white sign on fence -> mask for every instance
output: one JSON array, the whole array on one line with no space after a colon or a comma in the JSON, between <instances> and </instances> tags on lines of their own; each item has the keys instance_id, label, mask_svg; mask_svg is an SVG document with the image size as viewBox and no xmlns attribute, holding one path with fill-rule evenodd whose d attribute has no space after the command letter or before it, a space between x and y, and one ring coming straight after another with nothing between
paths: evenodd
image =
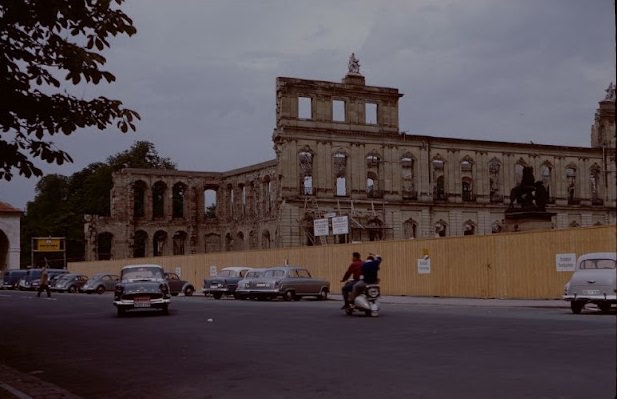
<instances>
[{"instance_id":1,"label":"white sign on fence","mask_svg":"<svg viewBox=\"0 0 617 399\"><path fill-rule=\"evenodd\" d=\"M343 234L347 234L349 233L348 222L348 217L346 216L342 216L338 217L333 217L332 220L332 227L333 233L334 235Z\"/></svg>"},{"instance_id":2,"label":"white sign on fence","mask_svg":"<svg viewBox=\"0 0 617 399\"><path fill-rule=\"evenodd\" d=\"M182 268L180 267L176 267L175 270L176 274L180 277L182 276Z\"/></svg>"},{"instance_id":3,"label":"white sign on fence","mask_svg":"<svg viewBox=\"0 0 617 399\"><path fill-rule=\"evenodd\" d=\"M431 262L430 258L419 258L421 259L417 259L417 268L418 274L430 274L431 272Z\"/></svg>"},{"instance_id":4,"label":"white sign on fence","mask_svg":"<svg viewBox=\"0 0 617 399\"><path fill-rule=\"evenodd\" d=\"M329 232L328 218L324 219L315 219L314 222L314 234L316 237L321 236L328 236Z\"/></svg>"},{"instance_id":5,"label":"white sign on fence","mask_svg":"<svg viewBox=\"0 0 617 399\"><path fill-rule=\"evenodd\" d=\"M217 274L217 267L215 266L210 266L209 272L210 276L216 276Z\"/></svg>"},{"instance_id":6,"label":"white sign on fence","mask_svg":"<svg viewBox=\"0 0 617 399\"><path fill-rule=\"evenodd\" d=\"M574 272L576 268L576 253L565 253L563 254L556 254L556 272Z\"/></svg>"}]
</instances>

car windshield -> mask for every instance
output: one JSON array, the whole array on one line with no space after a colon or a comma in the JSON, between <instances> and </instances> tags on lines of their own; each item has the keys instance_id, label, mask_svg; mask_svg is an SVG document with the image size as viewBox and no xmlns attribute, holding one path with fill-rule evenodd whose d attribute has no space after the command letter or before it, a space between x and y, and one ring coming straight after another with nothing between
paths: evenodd
<instances>
[{"instance_id":1,"label":"car windshield","mask_svg":"<svg viewBox=\"0 0 617 399\"><path fill-rule=\"evenodd\" d=\"M263 271L249 271L245 276L245 278L255 278L259 277L263 275Z\"/></svg>"},{"instance_id":2,"label":"car windshield","mask_svg":"<svg viewBox=\"0 0 617 399\"><path fill-rule=\"evenodd\" d=\"M269 278L280 278L285 276L285 271L283 270L268 270L264 272L264 277Z\"/></svg>"},{"instance_id":3,"label":"car windshield","mask_svg":"<svg viewBox=\"0 0 617 399\"><path fill-rule=\"evenodd\" d=\"M149 266L139 267L129 268L122 271L122 281L133 280L140 280L161 279L163 275L161 267Z\"/></svg>"},{"instance_id":4,"label":"car windshield","mask_svg":"<svg viewBox=\"0 0 617 399\"><path fill-rule=\"evenodd\" d=\"M238 272L234 270L223 270L217 273L217 277L236 277L238 276Z\"/></svg>"},{"instance_id":5,"label":"car windshield","mask_svg":"<svg viewBox=\"0 0 617 399\"><path fill-rule=\"evenodd\" d=\"M616 269L616 261L612 259L588 259L583 261L582 261L580 265L580 269Z\"/></svg>"}]
</instances>

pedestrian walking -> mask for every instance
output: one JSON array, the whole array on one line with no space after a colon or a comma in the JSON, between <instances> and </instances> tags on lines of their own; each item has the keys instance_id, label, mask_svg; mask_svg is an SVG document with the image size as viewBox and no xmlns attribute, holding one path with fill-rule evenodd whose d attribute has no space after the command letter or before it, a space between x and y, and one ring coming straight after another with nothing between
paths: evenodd
<instances>
[{"instance_id":1,"label":"pedestrian walking","mask_svg":"<svg viewBox=\"0 0 617 399\"><path fill-rule=\"evenodd\" d=\"M44 266L41 271L40 284L37 291L37 297L40 297L42 291L46 289L47 295L47 297L51 297L51 292L48 284L49 282L49 275L48 271L47 266Z\"/></svg>"}]
</instances>

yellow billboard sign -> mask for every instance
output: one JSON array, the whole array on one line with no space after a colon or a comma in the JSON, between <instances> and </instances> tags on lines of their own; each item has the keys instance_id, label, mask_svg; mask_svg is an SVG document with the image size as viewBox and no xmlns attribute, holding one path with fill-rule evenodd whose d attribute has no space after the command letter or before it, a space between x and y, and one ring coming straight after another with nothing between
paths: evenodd
<instances>
[{"instance_id":1,"label":"yellow billboard sign","mask_svg":"<svg viewBox=\"0 0 617 399\"><path fill-rule=\"evenodd\" d=\"M61 244L61 239L53 238L40 238L36 240L36 250L43 252L57 252L62 251Z\"/></svg>"}]
</instances>

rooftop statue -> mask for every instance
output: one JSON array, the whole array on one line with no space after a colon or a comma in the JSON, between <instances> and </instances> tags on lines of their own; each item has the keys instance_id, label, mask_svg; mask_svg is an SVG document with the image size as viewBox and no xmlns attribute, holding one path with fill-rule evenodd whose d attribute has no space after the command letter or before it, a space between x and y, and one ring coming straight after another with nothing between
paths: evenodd
<instances>
[{"instance_id":1,"label":"rooftop statue","mask_svg":"<svg viewBox=\"0 0 617 399\"><path fill-rule=\"evenodd\" d=\"M354 74L359 75L360 73L360 67L359 60L355 57L355 53L352 53L349 58L348 67L348 73L350 74Z\"/></svg>"}]
</instances>

